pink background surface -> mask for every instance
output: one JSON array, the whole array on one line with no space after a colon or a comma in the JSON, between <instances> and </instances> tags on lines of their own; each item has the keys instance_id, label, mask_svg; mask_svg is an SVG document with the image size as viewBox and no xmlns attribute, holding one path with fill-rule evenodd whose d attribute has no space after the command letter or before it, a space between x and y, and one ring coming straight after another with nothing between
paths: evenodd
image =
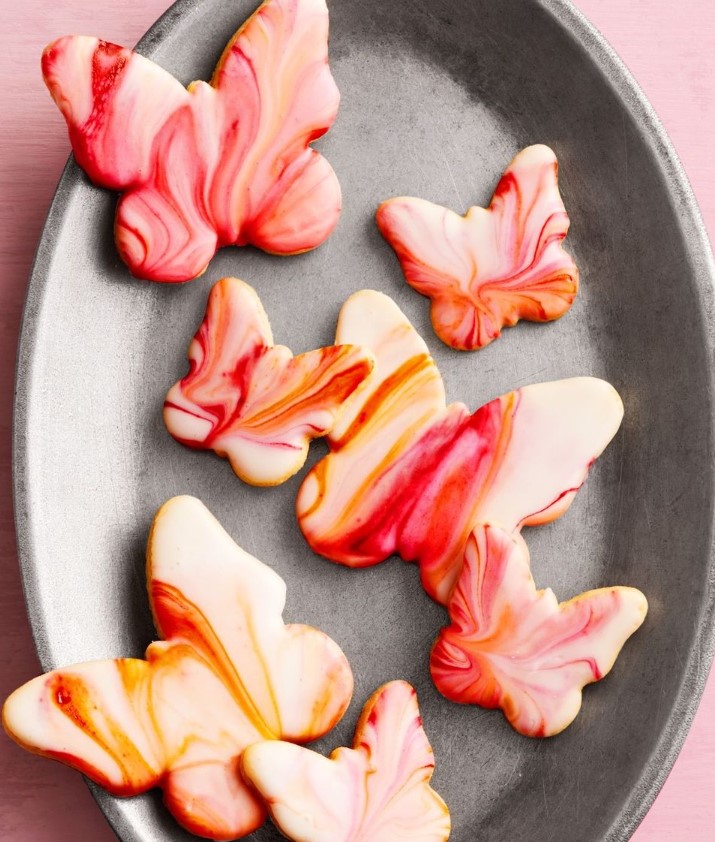
<instances>
[{"instance_id":1,"label":"pink background surface","mask_svg":"<svg viewBox=\"0 0 715 842\"><path fill-rule=\"evenodd\" d=\"M105 4L92 0L0 0L2 31L0 35L0 268L0 612L0 699L39 671L23 603L16 556L11 495L11 419L15 351L25 287L33 254L53 191L69 151L64 125L43 86L39 71L39 58L43 45L59 35L73 32L97 35L117 43L133 44L164 10L168 0L129 0ZM715 2L707 0L576 0L576 5L595 23L623 58L651 100L673 141L696 193L712 240L715 234ZM0 838L6 842L110 842L114 837L77 773L21 752L3 734L0 738ZM685 747L659 797L633 838L637 842L674 842L715 839L715 800L712 781L715 770L715 674L711 678Z\"/></svg>"}]
</instances>

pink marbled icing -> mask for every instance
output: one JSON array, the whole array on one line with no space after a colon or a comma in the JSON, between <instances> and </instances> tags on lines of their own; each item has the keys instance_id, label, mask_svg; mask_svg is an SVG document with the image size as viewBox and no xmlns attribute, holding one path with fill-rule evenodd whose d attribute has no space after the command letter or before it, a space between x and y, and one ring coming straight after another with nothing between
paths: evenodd
<instances>
[{"instance_id":1,"label":"pink marbled icing","mask_svg":"<svg viewBox=\"0 0 715 842\"><path fill-rule=\"evenodd\" d=\"M379 207L376 218L380 231L396 251L408 284L432 300L431 315L435 332L447 345L462 350L477 350L497 338L504 326L512 326L520 319L542 322L559 318L571 307L578 289L578 270L571 256L561 247L570 225L558 187L558 164L553 151L544 145L535 145L520 152L506 170L487 209L474 206L464 216L420 198L402 197L388 200Z\"/></svg>"},{"instance_id":2,"label":"pink marbled icing","mask_svg":"<svg viewBox=\"0 0 715 842\"><path fill-rule=\"evenodd\" d=\"M329 236L338 220L341 206L340 186L329 162L309 145L331 127L338 109L339 93L327 65L328 13L324 0L266 0L238 31L224 51L210 83L195 81L186 89L166 71L131 50L90 37L69 35L48 45L41 60L45 82L67 122L75 158L95 184L124 193L116 209L115 238L120 255L136 278L180 283L200 275L220 246L251 244L273 253L294 254L317 247Z\"/></svg>"},{"instance_id":3,"label":"pink marbled icing","mask_svg":"<svg viewBox=\"0 0 715 842\"><path fill-rule=\"evenodd\" d=\"M352 749L338 748L328 758L303 748L284 742L260 742L248 748L241 758L241 771L265 800L273 821L285 836L297 842L446 842L450 832L450 817L446 805L429 784L434 768L434 757L420 718L415 691L405 681L393 681L378 689L365 706L357 726Z\"/></svg>"},{"instance_id":4,"label":"pink marbled icing","mask_svg":"<svg viewBox=\"0 0 715 842\"><path fill-rule=\"evenodd\" d=\"M431 672L437 688L452 701L502 709L510 724L523 735L542 737L555 735L571 724L581 708L583 686L601 679L610 671L625 641L640 627L647 613L647 601L641 592L631 587L611 587L585 592L560 605L551 590L537 590L531 574L528 549L520 535L511 535L493 526L479 526L468 539L461 576L447 605L452 624L441 631L431 655Z\"/></svg>"}]
</instances>

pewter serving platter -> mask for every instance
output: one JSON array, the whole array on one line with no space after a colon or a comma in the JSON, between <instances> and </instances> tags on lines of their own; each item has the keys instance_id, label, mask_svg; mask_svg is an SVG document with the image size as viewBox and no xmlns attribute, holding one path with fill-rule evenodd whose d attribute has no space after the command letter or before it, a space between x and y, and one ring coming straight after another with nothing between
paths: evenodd
<instances>
[{"instance_id":1,"label":"pewter serving platter","mask_svg":"<svg viewBox=\"0 0 715 842\"><path fill-rule=\"evenodd\" d=\"M323 750L349 742L359 710L372 691L387 679L404 678L415 685L438 765L433 784L452 808L454 842L591 841L627 839L654 798L678 752L704 685L713 643L713 266L702 223L676 157L644 98L610 49L565 0L331 0L331 65L343 97L335 128L318 145L339 174L345 212L327 244L301 257L276 258L248 249L223 249L201 279L180 287L132 281L111 240L115 196L91 186L71 161L63 175L40 245L28 295L19 357L15 439L16 505L20 558L38 651L45 669L92 659L142 654L153 634L144 581L144 545L153 512L170 496L187 492L201 498L243 547L275 568L288 582L287 620L315 624L340 643L354 668L357 689L346 719L318 746ZM449 398L476 406L523 384L577 375L603 376L619 389L627 409L623 426L565 516L549 526L525 531L537 584L551 586L562 600L591 587L618 584L640 587L650 600L650 614L604 682L586 689L582 714L563 735L539 742L513 733L500 713L450 704L433 689L428 672L429 648L446 615L421 590L416 567L394 560L364 571L346 570L312 554L297 528L292 507L302 474L277 489L254 489L237 481L226 461L181 447L164 430L160 410L166 389L186 370L185 353L213 282L228 273L252 283L264 302L277 340L299 352L331 342L340 305L352 291L369 286L391 294L425 337L445 379ZM378 234L372 216L379 201L400 194L418 195L461 211L488 200L501 172L519 148L536 142L550 144L560 157L562 193L573 224L567 244L581 268L582 290L571 312L553 325L520 324L482 352L454 353L436 339L429 325L428 302L406 287L394 255ZM239 0L179 0L140 42L140 50L185 82L210 76L224 45L256 4ZM173 823L156 792L125 801L96 792L101 807L124 842L172 842L191 838ZM251 839L276 840L279 834L268 823ZM311 449L310 465L326 450L319 443Z\"/></svg>"}]
</instances>

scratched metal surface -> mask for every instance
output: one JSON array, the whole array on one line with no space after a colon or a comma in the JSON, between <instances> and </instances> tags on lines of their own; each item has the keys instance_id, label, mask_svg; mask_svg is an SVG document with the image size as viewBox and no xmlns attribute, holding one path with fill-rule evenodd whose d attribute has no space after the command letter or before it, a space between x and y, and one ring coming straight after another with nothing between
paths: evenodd
<instances>
[{"instance_id":1,"label":"scratched metal surface","mask_svg":"<svg viewBox=\"0 0 715 842\"><path fill-rule=\"evenodd\" d=\"M674 155L642 97L604 44L564 0L428 0L424 4L332 1L331 64L344 98L338 121L321 146L341 178L346 206L338 229L326 245L302 257L277 259L248 249L221 251L202 279L180 288L133 282L114 252L111 234L114 197L91 187L72 163L65 172L40 246L28 297L19 360L15 447L16 509L21 560L33 627L43 667L143 652L153 633L145 595L143 548L152 514L171 495L190 492L204 500L241 545L274 567L288 581L287 619L318 625L342 644L357 677L350 713L320 748L348 743L361 706L375 687L393 677L414 683L438 763L434 784L453 810L454 841L627 839L670 769L701 691L712 645L713 406L712 262L699 217ZM623 427L563 520L526 533L538 585L551 585L561 598L601 584L629 584L643 589L651 604L649 618L605 681L586 690L583 712L566 734L547 741L530 741L513 733L498 713L452 705L437 694L428 678L428 652L445 614L422 593L415 568L393 561L359 573L331 565L310 553L294 523L293 504L300 477L275 490L252 489L237 482L226 462L180 448L164 431L159 413L166 388L185 371L185 347L201 316L210 283L228 273L253 283L266 305L276 339L299 352L331 341L339 305L352 290L369 286L391 294L425 336L446 381L448 396L474 406L522 384L581 374L604 376L620 390L627 410ZM583 288L570 314L550 326L519 325L478 355L459 354L438 343L429 327L427 302L405 287L392 252L379 237L371 217L379 200L407 192L462 210L487 201L502 169L521 146L536 142L550 143L560 156L564 198L573 221L569 245L582 270ZM141 49L185 82L209 75L222 47L253 6L251 2L182 0L142 39ZM97 799L125 842L188 839L162 810L158 793L120 802L100 793ZM280 838L268 825L252 837L265 842ZM310 464L324 451L314 444Z\"/></svg>"}]
</instances>

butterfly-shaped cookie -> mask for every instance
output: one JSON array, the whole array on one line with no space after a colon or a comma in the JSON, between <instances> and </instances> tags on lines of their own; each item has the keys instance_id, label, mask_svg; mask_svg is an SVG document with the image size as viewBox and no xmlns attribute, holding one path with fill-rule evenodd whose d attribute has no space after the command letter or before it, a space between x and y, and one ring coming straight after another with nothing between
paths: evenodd
<instances>
[{"instance_id":1,"label":"butterfly-shaped cookie","mask_svg":"<svg viewBox=\"0 0 715 842\"><path fill-rule=\"evenodd\" d=\"M331 452L307 474L296 501L300 527L312 549L328 558L355 568L375 564L396 553L405 560L419 562L423 585L432 597L445 604L460 571L467 537L478 522L498 523L508 531L551 521L566 511L592 464L617 431L624 411L619 396L607 382L592 378L578 378L528 386L495 399L472 414L462 403L446 405L443 381L423 341L394 302L382 293L366 290L354 294L341 309L335 342L360 344L375 357L375 371L346 401L336 424L327 439Z\"/></svg>"},{"instance_id":2,"label":"butterfly-shaped cookie","mask_svg":"<svg viewBox=\"0 0 715 842\"><path fill-rule=\"evenodd\" d=\"M431 315L435 332L445 343L457 349L473 350L484 346L499 336L502 328L523 319L540 322L560 318L571 306L578 290L578 269L561 244L568 232L570 222L558 189L558 164L554 153L547 146L537 145L523 150L511 163L498 184L489 208L471 207L464 217L446 208L418 198L402 197L388 200L379 207L376 218L380 231L396 251L408 284L432 300Z\"/></svg>"},{"instance_id":3,"label":"butterfly-shaped cookie","mask_svg":"<svg viewBox=\"0 0 715 842\"><path fill-rule=\"evenodd\" d=\"M294 357L288 348L274 345L267 316L256 293L250 286L235 278L224 278L215 284L210 294L205 317L189 348L190 372L170 389L164 405L164 419L168 430L177 440L191 447L212 450L228 458L236 474L246 482L256 485L277 485L299 471L306 459L310 440L329 431L343 402L372 370L372 360L365 351L352 345L330 346Z\"/></svg>"},{"instance_id":4,"label":"butterfly-shaped cookie","mask_svg":"<svg viewBox=\"0 0 715 842\"><path fill-rule=\"evenodd\" d=\"M357 726L352 749L338 747L328 759L312 751L284 742L258 743L248 748L242 756L241 771L266 801L272 819L284 835L297 842L442 842L448 838L450 831L449 811L441 798L429 785L434 767L433 753L422 726L414 689L404 681L393 681L377 690L366 705Z\"/></svg>"},{"instance_id":5,"label":"butterfly-shaped cookie","mask_svg":"<svg viewBox=\"0 0 715 842\"><path fill-rule=\"evenodd\" d=\"M166 282L188 281L202 273L219 246L251 244L279 255L299 253L320 245L336 226L341 206L340 186L329 162L309 145L329 129L338 111L339 93L329 70L327 57L328 15L325 0L267 0L243 25L228 44L209 83L198 81L185 88L162 68L132 51L91 37L66 36L46 47L42 62L44 80L68 124L75 159L95 184L124 193L116 209L115 240L121 256L135 277Z\"/></svg>"},{"instance_id":6,"label":"butterfly-shaped cookie","mask_svg":"<svg viewBox=\"0 0 715 842\"><path fill-rule=\"evenodd\" d=\"M442 630L432 651L431 672L438 690L455 702L476 704L488 708L501 708L511 725L522 734L535 737L553 736L569 726L581 708L583 686L602 679L611 669L624 643L640 627L647 613L647 601L641 592L631 587L612 587L589 591L559 605L551 589L537 591L530 571L529 554L523 539L492 526L481 525L468 538L462 571L448 605L452 625Z\"/></svg>"},{"instance_id":7,"label":"butterfly-shaped cookie","mask_svg":"<svg viewBox=\"0 0 715 842\"><path fill-rule=\"evenodd\" d=\"M129 658L85 663L54 671L30 681L10 696L3 707L3 723L10 736L28 750L72 765L115 795L133 795L157 786L163 787L165 804L180 823L194 834L220 840L235 839L259 827L265 820L265 806L239 775L238 762L243 749L255 741L278 739L307 742L322 736L340 720L349 702L353 685L351 669L337 644L318 630L302 625L284 625L281 617L286 595L285 583L270 569L238 547L200 501L188 496L166 502L155 517L148 544L148 588L157 630L163 639L148 646L145 660Z\"/></svg>"}]
</instances>

